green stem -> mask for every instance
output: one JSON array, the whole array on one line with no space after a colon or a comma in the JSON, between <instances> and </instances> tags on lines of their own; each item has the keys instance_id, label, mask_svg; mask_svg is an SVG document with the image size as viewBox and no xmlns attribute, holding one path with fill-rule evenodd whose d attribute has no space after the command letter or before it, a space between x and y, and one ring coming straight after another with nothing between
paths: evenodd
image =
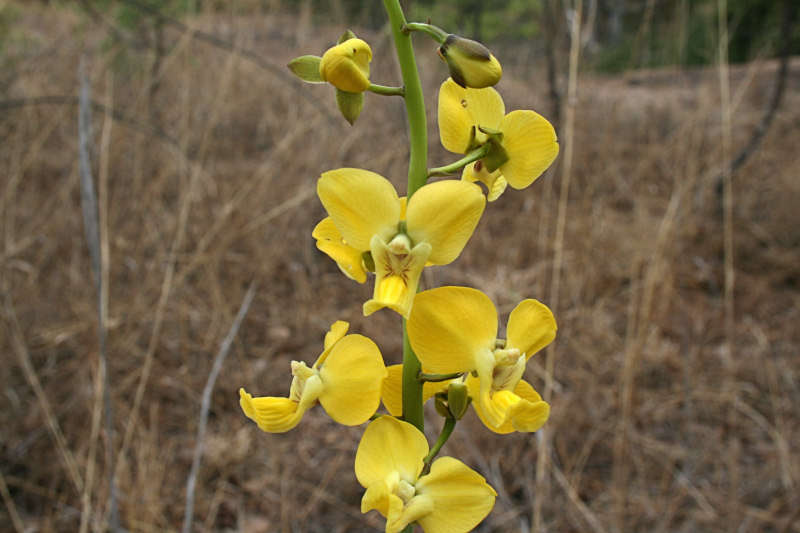
<instances>
[{"instance_id":1,"label":"green stem","mask_svg":"<svg viewBox=\"0 0 800 533\"><path fill-rule=\"evenodd\" d=\"M424 461L423 475L430 471L430 465L442 447L449 438L453 431L456 424L456 418L446 418L441 432L436 442L433 447L425 458Z\"/></svg>"},{"instance_id":2,"label":"green stem","mask_svg":"<svg viewBox=\"0 0 800 533\"><path fill-rule=\"evenodd\" d=\"M440 382L458 378L458 377L462 377L463 373L435 374L431 374L421 373L418 376L418 380L422 382Z\"/></svg>"},{"instance_id":3,"label":"green stem","mask_svg":"<svg viewBox=\"0 0 800 533\"><path fill-rule=\"evenodd\" d=\"M370 84L367 90L374 93L382 95L395 96L405 96L405 91L404 87L396 87L386 86L375 84Z\"/></svg>"},{"instance_id":4,"label":"green stem","mask_svg":"<svg viewBox=\"0 0 800 533\"><path fill-rule=\"evenodd\" d=\"M402 31L406 21L399 0L382 0L389 18L405 89L405 99L409 130L410 154L407 195L410 200L414 192L427 182L427 124L424 100L415 58L410 36Z\"/></svg>"},{"instance_id":5,"label":"green stem","mask_svg":"<svg viewBox=\"0 0 800 533\"><path fill-rule=\"evenodd\" d=\"M417 378L421 371L421 364L411 348L408 338L405 318L403 321L403 360L402 383L402 395L403 419L417 427L420 431L424 431L424 419L422 395L422 383Z\"/></svg>"},{"instance_id":6,"label":"green stem","mask_svg":"<svg viewBox=\"0 0 800 533\"><path fill-rule=\"evenodd\" d=\"M423 95L410 36L403 31L406 21L399 0L383 0L384 6L388 15L402 76L405 93L404 98L408 122L410 151L407 194L409 200L416 191L427 182L427 122ZM424 423L422 393L422 383L416 379L421 369L420 362L412 350L408 339L405 320L403 320L403 388L402 392L403 418L424 433Z\"/></svg>"},{"instance_id":7,"label":"green stem","mask_svg":"<svg viewBox=\"0 0 800 533\"><path fill-rule=\"evenodd\" d=\"M445 166L432 168L428 170L428 177L439 176L445 176L454 174L461 170L467 165L483 158L489 151L489 144L485 144L470 152L461 159Z\"/></svg>"},{"instance_id":8,"label":"green stem","mask_svg":"<svg viewBox=\"0 0 800 533\"><path fill-rule=\"evenodd\" d=\"M437 42L441 44L445 41L448 35L444 30L433 25L424 23L406 23L403 28L404 33L409 33L412 31L420 31L428 35Z\"/></svg>"}]
</instances>

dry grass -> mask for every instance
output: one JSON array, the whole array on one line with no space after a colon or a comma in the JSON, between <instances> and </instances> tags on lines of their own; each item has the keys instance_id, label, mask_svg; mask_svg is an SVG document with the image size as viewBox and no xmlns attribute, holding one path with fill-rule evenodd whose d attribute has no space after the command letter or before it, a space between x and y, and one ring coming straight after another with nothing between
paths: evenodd
<instances>
[{"instance_id":1,"label":"dry grass","mask_svg":"<svg viewBox=\"0 0 800 533\"><path fill-rule=\"evenodd\" d=\"M255 280L258 291L215 386L196 491L195 531L364 531L383 522L359 513L360 490L351 468L361 428L338 427L318 409L307 415L299 428L285 435L264 435L240 413L236 391L241 385L258 394L286 394L289 360L317 357L327 325L340 318L379 342L387 362L400 360L400 319L387 310L365 320L359 311L371 288L348 281L314 246L309 230L324 215L313 188L321 171L355 165L382 173L401 187L406 171L405 129L400 101L371 95L355 128L336 118L331 90L288 83L238 56L168 31L171 49L154 72L150 52L132 54L124 65L100 52L101 35L71 16L32 7L23 11L25 57L2 76L3 100L55 95L72 97L76 105L33 105L4 109L0 118L0 152L3 298L0 433L0 525L28 531L73 531L81 521L82 485L91 464L95 467L89 528L97 531L108 509L109 463L90 437L98 378L97 301L82 224L77 157L77 70L80 53L87 49L94 99L121 111L126 119L109 122L94 108L95 172L107 186L108 352L121 523L130 531L177 530L182 520L204 384L248 285ZM735 204L732 211L736 271L733 357L725 360L723 230L714 184L720 169L719 87L715 71L643 72L617 80L582 76L576 112L572 176L565 226L549 441L552 453L542 514L547 531L676 531L799 532L797 485L800 481L800 372L798 362L800 307L800 154L800 65L795 62L784 106L760 149L733 178ZM551 294L559 169L523 192L509 191L490 208L459 261L426 273L426 285L463 284L482 288L506 314L520 298ZM484 473L499 493L496 507L479 531L526 532L532 527L537 456L535 435L492 435L470 414L444 449ZM282 65L294 55L322 50L341 32L275 16L264 20L190 20ZM732 150L737 151L758 121L773 81L774 63L731 67ZM510 61L500 89L509 109L546 107L544 79L517 79ZM429 102L432 163L451 161L437 141L432 102L445 69L431 52L420 61ZM368 35L375 51L374 80L390 83L398 77L386 35ZM528 369L529 380L543 388L544 368L541 356ZM319 109L297 96L300 90L319 100ZM440 424L430 411L429 428Z\"/></svg>"}]
</instances>

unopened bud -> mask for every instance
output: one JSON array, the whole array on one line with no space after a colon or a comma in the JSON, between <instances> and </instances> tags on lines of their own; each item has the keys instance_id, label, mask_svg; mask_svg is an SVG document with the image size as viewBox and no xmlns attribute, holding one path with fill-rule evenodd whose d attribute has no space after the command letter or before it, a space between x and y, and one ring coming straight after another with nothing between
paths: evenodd
<instances>
[{"instance_id":1,"label":"unopened bud","mask_svg":"<svg viewBox=\"0 0 800 533\"><path fill-rule=\"evenodd\" d=\"M461 419L466 412L471 400L468 394L468 390L466 384L462 382L454 382L449 385L447 392L447 401L449 410L453 418L457 420Z\"/></svg>"},{"instance_id":2,"label":"unopened bud","mask_svg":"<svg viewBox=\"0 0 800 533\"><path fill-rule=\"evenodd\" d=\"M319 67L319 72L322 79L330 83L342 91L350 93L363 93L370 85L369 77L370 71L369 64L372 57L371 49L365 41L355 38L351 38L327 50L322 57Z\"/></svg>"},{"instance_id":3,"label":"unopened bud","mask_svg":"<svg viewBox=\"0 0 800 533\"><path fill-rule=\"evenodd\" d=\"M440 415L445 418L453 418L448 407L447 402L447 395L442 392L435 394L434 402L436 411Z\"/></svg>"},{"instance_id":4,"label":"unopened bud","mask_svg":"<svg viewBox=\"0 0 800 533\"><path fill-rule=\"evenodd\" d=\"M439 49L439 54L447 63L452 79L459 85L466 88L485 88L495 85L500 79L502 75L502 68L499 62L484 45L476 41L449 34Z\"/></svg>"}]
</instances>

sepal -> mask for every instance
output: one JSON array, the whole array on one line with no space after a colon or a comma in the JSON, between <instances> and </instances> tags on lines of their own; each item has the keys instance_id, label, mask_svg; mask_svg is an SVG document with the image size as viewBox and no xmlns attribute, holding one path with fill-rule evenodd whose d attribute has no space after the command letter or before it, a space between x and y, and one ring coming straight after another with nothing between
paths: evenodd
<instances>
[{"instance_id":1,"label":"sepal","mask_svg":"<svg viewBox=\"0 0 800 533\"><path fill-rule=\"evenodd\" d=\"M321 57L312 55L305 55L293 59L288 63L288 67L297 77L306 82L311 83L325 83L320 74L320 67Z\"/></svg>"},{"instance_id":2,"label":"sepal","mask_svg":"<svg viewBox=\"0 0 800 533\"><path fill-rule=\"evenodd\" d=\"M354 124L363 109L364 103L364 96L362 92L354 93L341 90L337 88L336 91L336 98L337 106L345 119L352 125Z\"/></svg>"}]
</instances>

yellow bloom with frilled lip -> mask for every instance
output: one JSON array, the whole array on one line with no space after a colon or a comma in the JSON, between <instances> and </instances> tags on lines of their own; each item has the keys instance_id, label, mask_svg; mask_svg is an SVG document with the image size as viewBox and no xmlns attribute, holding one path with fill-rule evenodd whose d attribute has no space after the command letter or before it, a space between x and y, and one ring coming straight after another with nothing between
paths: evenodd
<instances>
[{"instance_id":1,"label":"yellow bloom with frilled lip","mask_svg":"<svg viewBox=\"0 0 800 533\"><path fill-rule=\"evenodd\" d=\"M477 414L488 428L498 433L517 431L529 432L538 430L546 421L549 415L549 406L529 384L522 379L527 360L555 338L557 327L551 311L537 300L527 299L518 304L509 316L507 327L507 340L497 338L498 330L497 311L489 298L478 290L465 287L441 287L418 294L413 311L407 323L409 341L425 372L436 373L471 373L466 380Z\"/></svg>"},{"instance_id":2,"label":"yellow bloom with frilled lip","mask_svg":"<svg viewBox=\"0 0 800 533\"><path fill-rule=\"evenodd\" d=\"M387 518L385 533L397 533L416 521L426 533L464 533L470 531L486 517L494 505L496 493L481 475L452 457L440 457L433 462L429 473L423 475L424 459L430 450L423 434L412 425L389 416L382 416L368 425L358 447L355 462L355 471L358 481L366 490L361 503L362 514L374 509Z\"/></svg>"},{"instance_id":3,"label":"yellow bloom with frilled lip","mask_svg":"<svg viewBox=\"0 0 800 533\"><path fill-rule=\"evenodd\" d=\"M372 58L372 53L368 44L363 40L356 38L351 38L327 50L322 57L319 68L321 78L343 91L351 93L360 93L366 90L370 85L369 77L370 73L369 64Z\"/></svg>"},{"instance_id":4,"label":"yellow bloom with frilled lip","mask_svg":"<svg viewBox=\"0 0 800 533\"><path fill-rule=\"evenodd\" d=\"M381 353L373 341L366 337L356 334L346 335L349 326L348 322L336 321L325 336L324 350L310 369L304 362L292 361L291 368L293 377L288 398L278 397L254 397L241 388L240 393L240 404L246 416L253 420L265 432L286 432L297 425L305 412L319 402L328 414L338 423L352 426L364 423L374 414L379 406L382 384L387 374Z\"/></svg>"},{"instance_id":5,"label":"yellow bloom with frilled lip","mask_svg":"<svg viewBox=\"0 0 800 533\"><path fill-rule=\"evenodd\" d=\"M356 254L369 251L374 264L376 277L373 298L364 303L363 314L368 315L387 306L407 318L411 309L421 273L426 264L441 265L448 264L458 257L472 234L485 207L485 199L478 186L464 181L446 180L428 184L420 188L407 203L404 214L404 201L400 198L390 181L376 173L356 168L344 168L323 173L317 184L318 195L342 241L351 249L348 260L323 248L343 269L350 271L346 265L354 263ZM351 277L358 280L355 273Z\"/></svg>"},{"instance_id":6,"label":"yellow bloom with frilled lip","mask_svg":"<svg viewBox=\"0 0 800 533\"><path fill-rule=\"evenodd\" d=\"M465 170L462 178L471 181L480 180L487 184L491 195L499 196L503 191L495 189L495 182L500 176L503 180L500 186L505 190L505 182L513 188L520 189L527 187L547 169L557 156L559 149L555 130L545 118L531 110L518 110L505 114L505 105L499 93L491 87L481 89L463 88L449 78L440 86L438 106L438 121L442 145L451 152L463 154L488 142L493 134L497 138L504 153L497 168ZM488 167L492 156L491 151L482 162ZM481 170L487 170L487 176L480 175Z\"/></svg>"}]
</instances>

